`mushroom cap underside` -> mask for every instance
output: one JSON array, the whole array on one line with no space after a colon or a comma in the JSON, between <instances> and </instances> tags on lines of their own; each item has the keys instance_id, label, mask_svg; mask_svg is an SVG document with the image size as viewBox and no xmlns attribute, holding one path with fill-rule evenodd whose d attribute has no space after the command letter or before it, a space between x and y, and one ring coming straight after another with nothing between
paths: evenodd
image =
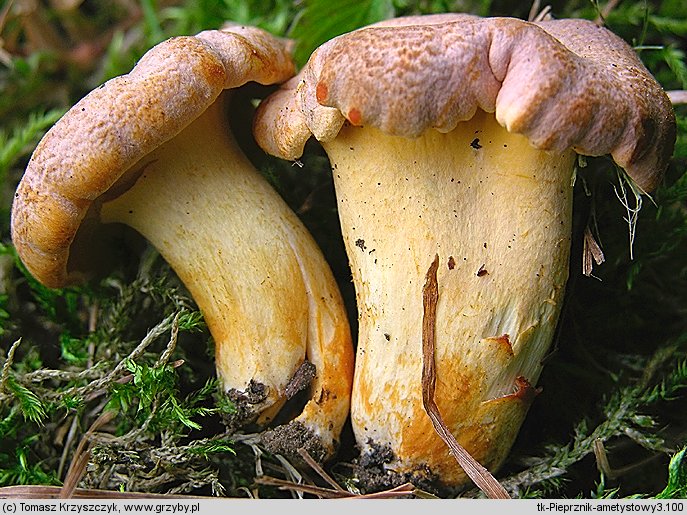
<instances>
[{"instance_id":1,"label":"mushroom cap underside","mask_svg":"<svg viewBox=\"0 0 687 515\"><path fill-rule=\"evenodd\" d=\"M127 170L144 156L179 133L206 110L224 90L236 88L248 82L271 84L283 82L295 73L290 54L291 42L253 27L227 24L220 30L207 30L196 35L170 38L149 50L128 74L114 78L92 91L71 108L47 133L36 148L16 192L12 208L12 239L21 258L31 273L47 287L61 287L79 280L80 272L68 270L70 247L94 202L116 184Z\"/></svg>"},{"instance_id":2,"label":"mushroom cap underside","mask_svg":"<svg viewBox=\"0 0 687 515\"><path fill-rule=\"evenodd\" d=\"M299 157L308 138L313 135L322 142L335 138L344 122L378 128L386 133L413 138L432 128L447 133L460 122L471 119L478 109L495 114L497 121L509 131L525 135L535 148L560 152L570 148L583 155L596 156L610 154L642 190L651 191L659 184L673 150L675 139L675 117L669 98L628 44L610 31L587 20L575 19L528 22L513 18L481 18L459 13L393 19L339 36L316 49L303 69L260 105L254 127L256 139L267 152L290 160Z\"/></svg>"}]
</instances>

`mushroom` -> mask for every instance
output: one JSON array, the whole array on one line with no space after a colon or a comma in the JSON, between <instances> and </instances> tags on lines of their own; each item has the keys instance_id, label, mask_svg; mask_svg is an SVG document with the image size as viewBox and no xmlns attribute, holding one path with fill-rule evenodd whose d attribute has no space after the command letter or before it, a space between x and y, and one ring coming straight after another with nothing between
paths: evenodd
<instances>
[{"instance_id":1,"label":"mushroom","mask_svg":"<svg viewBox=\"0 0 687 515\"><path fill-rule=\"evenodd\" d=\"M353 429L363 458L391 449L387 469L403 474L434 474L448 487L459 487L468 481L433 428L421 402L423 282L436 254L439 258L436 322L436 403L448 428L467 451L488 469L495 471L505 460L536 391L536 384L558 320L569 270L573 184L577 154L592 156L610 155L641 191L648 192L660 182L675 141L675 119L668 97L626 43L609 31L586 20L568 19L533 23L511 18L482 18L458 13L393 19L339 36L316 49L301 72L261 103L254 124L255 139L269 153L287 159L297 159L311 135L320 141L330 159L344 240L356 291L359 328L351 412Z\"/></svg>"},{"instance_id":2,"label":"mushroom","mask_svg":"<svg viewBox=\"0 0 687 515\"><path fill-rule=\"evenodd\" d=\"M287 80L295 72L289 53L290 43L256 28L228 24L223 30L207 30L194 36L170 38L148 51L130 73L111 80L86 95L55 124L36 147L15 194L12 210L12 240L27 269L44 285L55 288L89 279L114 249L97 252L109 224L125 224L144 236L164 257L188 289L203 315L215 343L216 367L223 389L239 403L240 426L255 421L263 426L271 422L293 392L292 377L303 376L310 380L310 396L301 413L283 428L308 443L312 457L322 459L332 456L349 409L354 354L347 316L337 284L315 241L294 213L247 159L234 139L227 114L230 92L251 81L268 85Z\"/></svg>"}]
</instances>

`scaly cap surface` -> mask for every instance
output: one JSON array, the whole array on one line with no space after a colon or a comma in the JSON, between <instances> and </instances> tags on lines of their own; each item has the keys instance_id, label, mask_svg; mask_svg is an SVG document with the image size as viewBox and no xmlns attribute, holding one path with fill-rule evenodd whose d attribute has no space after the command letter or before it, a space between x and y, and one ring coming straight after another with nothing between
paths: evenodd
<instances>
[{"instance_id":1,"label":"scaly cap surface","mask_svg":"<svg viewBox=\"0 0 687 515\"><path fill-rule=\"evenodd\" d=\"M390 20L345 34L322 45L314 52L304 69L261 105L253 132L265 151L287 159L297 159L311 134L323 142L334 138L346 119L353 124L371 126L393 135L415 138L431 127L448 133L461 121L469 120L480 109L493 114L508 131L525 135L535 148L561 152L572 147L579 154L594 156L609 154L645 192L656 188L672 154L675 138L675 119L670 100L628 44L608 30L586 20L566 19L533 23L511 18L482 18L460 14L443 14Z\"/></svg>"},{"instance_id":2,"label":"scaly cap surface","mask_svg":"<svg viewBox=\"0 0 687 515\"><path fill-rule=\"evenodd\" d=\"M45 136L36 148L16 192L12 210L12 238L20 256L31 273L46 286L59 287L81 280L80 270L69 270L70 247L93 202L110 190L130 167L148 153L177 134L205 111L225 89L236 88L250 81L266 84L282 82L293 75L294 67L289 54L290 42L275 37L260 29L228 24L221 30L204 31L195 36L176 37L162 42L147 52L129 74L114 78L88 94L65 114Z\"/></svg>"}]
</instances>

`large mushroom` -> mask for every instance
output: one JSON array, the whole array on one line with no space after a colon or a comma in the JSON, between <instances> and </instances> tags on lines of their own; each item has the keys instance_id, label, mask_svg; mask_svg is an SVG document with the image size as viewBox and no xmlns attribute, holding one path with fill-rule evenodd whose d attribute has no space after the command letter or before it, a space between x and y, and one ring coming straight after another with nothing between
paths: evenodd
<instances>
[{"instance_id":1,"label":"large mushroom","mask_svg":"<svg viewBox=\"0 0 687 515\"><path fill-rule=\"evenodd\" d=\"M557 323L569 270L573 180L577 154L596 156L610 154L641 191L648 192L659 183L675 144L675 119L668 97L626 43L606 29L584 20L568 19L533 23L511 18L481 18L458 13L393 19L337 37L318 48L298 75L261 103L253 129L258 142L268 152L286 159L297 159L311 135L319 140L330 158L343 234L357 296L359 331L351 412L353 428L363 456L377 463L387 453L386 469L402 474L435 474L447 486L462 486L467 478L432 427L422 402L423 284L436 255L439 259L436 317L436 403L449 430L472 456L492 471L503 463L528 409Z\"/></svg>"},{"instance_id":2,"label":"large mushroom","mask_svg":"<svg viewBox=\"0 0 687 515\"><path fill-rule=\"evenodd\" d=\"M254 168L234 140L228 117L230 91L252 81L267 85L285 81L294 74L288 43L256 28L228 24L223 30L204 31L195 36L170 38L147 52L129 74L112 79L84 97L55 124L38 145L17 188L12 211L12 239L27 269L45 286L60 287L90 278L112 248L97 253L107 224L125 224L136 230L158 249L184 283L200 308L215 342L216 368L224 390L239 404L237 426L254 421L267 425L296 391L310 385L310 396L301 413L282 429L284 433L302 444L315 459L327 459L334 452L341 429L348 415L353 368L353 348L345 309L335 280L316 243L290 208Z\"/></svg>"}]
</instances>

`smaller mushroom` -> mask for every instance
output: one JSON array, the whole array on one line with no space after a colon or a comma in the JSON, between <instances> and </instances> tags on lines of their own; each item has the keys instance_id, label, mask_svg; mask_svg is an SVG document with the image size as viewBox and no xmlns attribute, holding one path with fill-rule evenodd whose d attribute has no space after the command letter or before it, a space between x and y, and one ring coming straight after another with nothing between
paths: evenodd
<instances>
[{"instance_id":1,"label":"smaller mushroom","mask_svg":"<svg viewBox=\"0 0 687 515\"><path fill-rule=\"evenodd\" d=\"M228 24L223 30L204 31L195 36L170 38L147 52L129 74L112 79L83 98L56 123L39 143L17 188L12 210L12 240L29 271L46 286L59 287L89 279L115 250L101 246L108 224L124 224L136 230L157 248L189 290L203 314L215 343L216 368L224 390L241 404L239 426L254 420L263 425L272 421L286 401L295 375L310 362L310 399L287 429L297 433L315 459L332 457L348 411L354 361L349 325L338 287L319 248L295 214L250 163L234 140L228 118L230 91L252 81L269 85L289 79L294 70L288 49L291 44L256 28Z\"/></svg>"},{"instance_id":2,"label":"smaller mushroom","mask_svg":"<svg viewBox=\"0 0 687 515\"><path fill-rule=\"evenodd\" d=\"M422 402L422 292L425 274L438 255L436 323L436 403L450 431L470 454L493 472L503 463L528 409L559 317L568 274L572 215L572 192L576 153L591 156L610 154L642 190L650 191L660 182L675 142L675 121L669 98L626 43L606 29L584 20L556 20L533 23L511 18L481 18L457 13L394 19L342 35L317 48L301 72L260 104L253 131L265 151L289 160L299 157L311 135L321 142L331 162L343 235L356 289L359 330L351 413L352 425L363 457L388 450L388 470L401 474L435 474L446 486L459 487L468 480L433 429Z\"/></svg>"}]
</instances>

